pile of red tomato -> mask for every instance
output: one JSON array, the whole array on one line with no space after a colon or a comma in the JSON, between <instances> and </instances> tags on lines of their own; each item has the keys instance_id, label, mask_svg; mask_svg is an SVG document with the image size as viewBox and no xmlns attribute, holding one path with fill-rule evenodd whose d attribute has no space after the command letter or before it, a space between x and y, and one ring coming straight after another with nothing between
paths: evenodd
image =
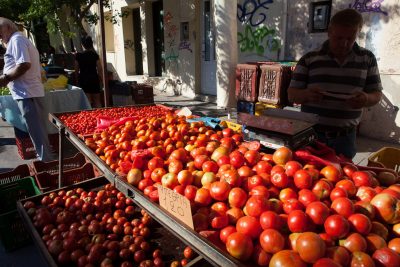
<instances>
[{"instance_id":1,"label":"pile of red tomato","mask_svg":"<svg viewBox=\"0 0 400 267\"><path fill-rule=\"evenodd\" d=\"M209 239L236 258L251 265L270 266L400 266L400 184L396 184L399 178L392 173L376 173L358 170L357 166L349 164L342 168L331 165L320 167L298 160L290 149L283 147L270 154L262 153L246 145L240 134L235 133L229 128L219 131L206 127L200 122L187 123L184 117L169 114L161 117L149 117L127 122L123 125L110 127L86 140L86 144L116 172L125 175L128 182L142 190L152 201L158 201L157 184L161 184L188 198L191 202L195 230L201 234L206 232Z\"/></svg>"},{"instance_id":2,"label":"pile of red tomato","mask_svg":"<svg viewBox=\"0 0 400 267\"><path fill-rule=\"evenodd\" d=\"M107 183L104 188L98 191L87 191L81 188L62 190L45 195L41 199L39 204L29 201L24 202L24 207L32 219L33 223L50 253L60 266L165 266L166 262L171 262L171 266L177 266L181 263L185 263L195 255L189 246L183 252L185 258L180 261L174 261L163 259L162 251L152 241L153 226L151 217L143 210L139 211L135 208L131 199L127 198L112 185Z\"/></svg>"},{"instance_id":3,"label":"pile of red tomato","mask_svg":"<svg viewBox=\"0 0 400 267\"><path fill-rule=\"evenodd\" d=\"M153 105L155 106L132 107L119 107L103 109L87 110L74 113L60 114L59 119L75 133L85 135L94 133L97 127L97 118L102 117L108 117L111 119L117 119L125 117L145 117L162 116L166 114L171 112L167 107L159 105Z\"/></svg>"}]
</instances>

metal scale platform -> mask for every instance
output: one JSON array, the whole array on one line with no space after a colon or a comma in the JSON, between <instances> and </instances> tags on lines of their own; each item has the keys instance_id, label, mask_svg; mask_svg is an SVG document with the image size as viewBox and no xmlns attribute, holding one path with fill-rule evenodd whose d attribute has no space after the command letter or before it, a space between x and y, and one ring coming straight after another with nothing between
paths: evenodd
<instances>
[{"instance_id":1,"label":"metal scale platform","mask_svg":"<svg viewBox=\"0 0 400 267\"><path fill-rule=\"evenodd\" d=\"M245 140L258 140L265 148L277 149L283 146L289 147L294 150L312 143L316 138L316 134L313 127L318 121L318 116L313 114L296 111L277 109L268 109L263 112L263 116L256 116L245 113L238 113L237 122L245 126L243 131Z\"/></svg>"}]
</instances>

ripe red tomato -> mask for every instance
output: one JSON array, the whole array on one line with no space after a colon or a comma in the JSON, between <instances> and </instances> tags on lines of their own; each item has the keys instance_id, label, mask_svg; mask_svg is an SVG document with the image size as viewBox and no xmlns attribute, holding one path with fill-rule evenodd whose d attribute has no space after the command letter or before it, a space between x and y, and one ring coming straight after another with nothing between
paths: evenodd
<instances>
[{"instance_id":1,"label":"ripe red tomato","mask_svg":"<svg viewBox=\"0 0 400 267\"><path fill-rule=\"evenodd\" d=\"M179 184L184 185L188 185L192 184L194 179L192 173L190 171L186 170L183 170L178 173L177 177Z\"/></svg>"},{"instance_id":2,"label":"ripe red tomato","mask_svg":"<svg viewBox=\"0 0 400 267\"><path fill-rule=\"evenodd\" d=\"M194 201L196 194L196 193L198 189L196 186L192 185L187 185L185 188L184 192L184 196L192 202L193 201Z\"/></svg>"},{"instance_id":3,"label":"ripe red tomato","mask_svg":"<svg viewBox=\"0 0 400 267\"><path fill-rule=\"evenodd\" d=\"M279 148L273 153L272 158L276 165L283 165L292 160L293 154L293 153L289 148L285 147L280 147L282 148Z\"/></svg>"},{"instance_id":4,"label":"ripe red tomato","mask_svg":"<svg viewBox=\"0 0 400 267\"><path fill-rule=\"evenodd\" d=\"M356 195L357 189L352 180L347 179L343 179L336 183L335 187L343 188L347 193L349 198L351 198Z\"/></svg>"},{"instance_id":5,"label":"ripe red tomato","mask_svg":"<svg viewBox=\"0 0 400 267\"><path fill-rule=\"evenodd\" d=\"M279 188L283 188L287 187L289 183L289 179L285 172L281 172L283 173L279 172L278 173L272 174L270 178L270 182L275 186Z\"/></svg>"},{"instance_id":6,"label":"ripe red tomato","mask_svg":"<svg viewBox=\"0 0 400 267\"><path fill-rule=\"evenodd\" d=\"M262 196L267 199L269 198L269 191L267 187L262 185L258 185L260 186L255 186L254 189L253 187L249 193L250 196L256 196L254 195Z\"/></svg>"},{"instance_id":7,"label":"ripe red tomato","mask_svg":"<svg viewBox=\"0 0 400 267\"><path fill-rule=\"evenodd\" d=\"M236 150L236 151L231 152L229 156L230 160L230 163L233 167L238 168L239 168L244 165L245 161L245 158L243 154Z\"/></svg>"},{"instance_id":8,"label":"ripe red tomato","mask_svg":"<svg viewBox=\"0 0 400 267\"><path fill-rule=\"evenodd\" d=\"M212 199L212 198L208 189L204 188L199 188L196 192L196 197L195 195L194 201L197 205L202 206L207 206L211 203Z\"/></svg>"},{"instance_id":9,"label":"ripe red tomato","mask_svg":"<svg viewBox=\"0 0 400 267\"><path fill-rule=\"evenodd\" d=\"M260 224L263 230L270 229L280 230L282 228L283 224L281 217L275 212L273 211L264 211L260 216Z\"/></svg>"},{"instance_id":10,"label":"ripe red tomato","mask_svg":"<svg viewBox=\"0 0 400 267\"><path fill-rule=\"evenodd\" d=\"M247 201L245 207L247 214L254 217L259 217L261 214L262 213L268 209L269 205L269 203L267 199L261 196L251 196Z\"/></svg>"},{"instance_id":11,"label":"ripe red tomato","mask_svg":"<svg viewBox=\"0 0 400 267\"><path fill-rule=\"evenodd\" d=\"M350 266L361 266L370 267L374 267L376 266L372 258L366 253L359 251L355 251L357 252L352 253L351 261L350 262Z\"/></svg>"},{"instance_id":12,"label":"ripe red tomato","mask_svg":"<svg viewBox=\"0 0 400 267\"><path fill-rule=\"evenodd\" d=\"M219 237L220 235L220 239L224 244L226 243L228 238L231 234L236 232L236 227L232 226L233 225L229 225L227 226L222 229L221 229L220 233Z\"/></svg>"},{"instance_id":13,"label":"ripe red tomato","mask_svg":"<svg viewBox=\"0 0 400 267\"><path fill-rule=\"evenodd\" d=\"M328 180L334 183L335 183L342 179L342 175L340 171L335 167L331 165L327 165L329 166L325 166L322 170L321 168L320 174L326 178Z\"/></svg>"},{"instance_id":14,"label":"ripe red tomato","mask_svg":"<svg viewBox=\"0 0 400 267\"><path fill-rule=\"evenodd\" d=\"M297 192L293 189L289 187L282 189L279 193L279 199L284 202L290 199L297 199L298 197L298 196Z\"/></svg>"},{"instance_id":15,"label":"ripe red tomato","mask_svg":"<svg viewBox=\"0 0 400 267\"><path fill-rule=\"evenodd\" d=\"M305 208L305 207L299 200L295 199L290 199L284 202L283 203L283 209L286 214L288 214L295 210L304 210Z\"/></svg>"},{"instance_id":16,"label":"ripe red tomato","mask_svg":"<svg viewBox=\"0 0 400 267\"><path fill-rule=\"evenodd\" d=\"M147 165L149 170L152 171L157 168L163 168L164 164L164 160L162 158L158 157L152 157L154 158L150 159Z\"/></svg>"},{"instance_id":17,"label":"ripe red tomato","mask_svg":"<svg viewBox=\"0 0 400 267\"><path fill-rule=\"evenodd\" d=\"M326 233L334 238L341 238L345 237L348 233L350 229L350 227L349 223L346 218L340 215L334 214L336 215L331 215L325 220L324 227Z\"/></svg>"},{"instance_id":18,"label":"ripe red tomato","mask_svg":"<svg viewBox=\"0 0 400 267\"><path fill-rule=\"evenodd\" d=\"M315 233L311 232L306 232L300 234L296 241L296 250L299 254L302 260L308 263L314 263L325 255L326 247L325 243L319 235Z\"/></svg>"},{"instance_id":19,"label":"ripe red tomato","mask_svg":"<svg viewBox=\"0 0 400 267\"><path fill-rule=\"evenodd\" d=\"M203 165L205 162L210 160L210 159L207 155L203 154L199 155L196 155L194 158L194 167L195 165L196 169L201 170Z\"/></svg>"},{"instance_id":20,"label":"ripe red tomato","mask_svg":"<svg viewBox=\"0 0 400 267\"><path fill-rule=\"evenodd\" d=\"M281 250L273 255L270 261L269 267L270 266L289 266L302 267L306 267L307 265L300 257L298 253L292 250Z\"/></svg>"},{"instance_id":21,"label":"ripe red tomato","mask_svg":"<svg viewBox=\"0 0 400 267\"><path fill-rule=\"evenodd\" d=\"M260 174L265 173L270 174L272 167L272 166L269 162L262 160L255 165L255 169L256 173L260 175Z\"/></svg>"},{"instance_id":22,"label":"ripe red tomato","mask_svg":"<svg viewBox=\"0 0 400 267\"><path fill-rule=\"evenodd\" d=\"M313 193L321 200L327 199L330 195L331 191L333 188L332 183L325 179L319 179L314 185L312 189Z\"/></svg>"},{"instance_id":23,"label":"ripe red tomato","mask_svg":"<svg viewBox=\"0 0 400 267\"><path fill-rule=\"evenodd\" d=\"M356 213L351 215L348 218L348 220L350 224L351 230L352 230L365 236L369 234L372 228L372 224L370 219L366 216L364 214Z\"/></svg>"},{"instance_id":24,"label":"ripe red tomato","mask_svg":"<svg viewBox=\"0 0 400 267\"><path fill-rule=\"evenodd\" d=\"M342 266L348 266L350 262L351 258L351 256L348 250L345 248L341 246L334 246L332 247L328 247L326 251L326 257L327 257L333 260L338 263Z\"/></svg>"},{"instance_id":25,"label":"ripe red tomato","mask_svg":"<svg viewBox=\"0 0 400 267\"><path fill-rule=\"evenodd\" d=\"M278 231L274 229L266 229L259 235L259 239L261 247L268 253L276 253L280 251L284 248L285 244L285 239L283 235Z\"/></svg>"},{"instance_id":26,"label":"ripe red tomato","mask_svg":"<svg viewBox=\"0 0 400 267\"><path fill-rule=\"evenodd\" d=\"M299 191L298 196L298 200L306 207L311 203L317 201L319 201L318 197L310 190L308 189L303 189Z\"/></svg>"},{"instance_id":27,"label":"ripe red tomato","mask_svg":"<svg viewBox=\"0 0 400 267\"><path fill-rule=\"evenodd\" d=\"M302 169L304 167L297 161L289 161L285 164L284 169L285 167L285 172L289 177L293 177L296 172L297 171Z\"/></svg>"},{"instance_id":28,"label":"ripe red tomato","mask_svg":"<svg viewBox=\"0 0 400 267\"><path fill-rule=\"evenodd\" d=\"M245 158L247 164L251 167L257 164L259 161L261 157L259 152L255 150L249 150L244 154L244 158Z\"/></svg>"},{"instance_id":29,"label":"ripe red tomato","mask_svg":"<svg viewBox=\"0 0 400 267\"><path fill-rule=\"evenodd\" d=\"M354 206L353 202L349 199L345 197L341 197L334 200L331 205L331 209L336 213L343 216L345 218L347 218L354 213Z\"/></svg>"},{"instance_id":30,"label":"ripe red tomato","mask_svg":"<svg viewBox=\"0 0 400 267\"><path fill-rule=\"evenodd\" d=\"M319 201L318 201L310 203L307 207L306 205L306 213L313 222L317 225L323 225L326 219L329 215L330 211L328 207L323 203Z\"/></svg>"},{"instance_id":31,"label":"ripe red tomato","mask_svg":"<svg viewBox=\"0 0 400 267\"><path fill-rule=\"evenodd\" d=\"M352 253L358 251L366 252L367 248L367 242L365 238L358 233L352 233L349 235L344 239L339 241L340 245L344 247L350 251Z\"/></svg>"},{"instance_id":32,"label":"ripe red tomato","mask_svg":"<svg viewBox=\"0 0 400 267\"><path fill-rule=\"evenodd\" d=\"M307 170L301 169L295 172L293 177L295 186L300 189L311 189L311 188L313 184L313 180L311 176Z\"/></svg>"},{"instance_id":33,"label":"ripe red tomato","mask_svg":"<svg viewBox=\"0 0 400 267\"><path fill-rule=\"evenodd\" d=\"M228 201L230 206L240 208L244 206L247 200L247 194L243 189L239 187L235 187L230 190L228 197Z\"/></svg>"},{"instance_id":34,"label":"ripe red tomato","mask_svg":"<svg viewBox=\"0 0 400 267\"><path fill-rule=\"evenodd\" d=\"M253 243L251 238L241 233L236 232L229 235L229 236L226 243L226 247L228 252L234 257L240 260L245 261L250 258L253 252Z\"/></svg>"},{"instance_id":35,"label":"ripe red tomato","mask_svg":"<svg viewBox=\"0 0 400 267\"><path fill-rule=\"evenodd\" d=\"M228 198L231 187L228 182L222 181L217 181L210 184L210 194L213 199L220 201L224 201Z\"/></svg>"},{"instance_id":36,"label":"ripe red tomato","mask_svg":"<svg viewBox=\"0 0 400 267\"><path fill-rule=\"evenodd\" d=\"M311 222L307 215L302 211L300 210L294 210L288 214L288 218L287 222L289 230L292 232L304 232L308 229L309 225Z\"/></svg>"},{"instance_id":37,"label":"ripe red tomato","mask_svg":"<svg viewBox=\"0 0 400 267\"><path fill-rule=\"evenodd\" d=\"M372 187L372 176L370 172L364 171L357 171L352 174L351 178L357 188L361 186L365 186Z\"/></svg>"},{"instance_id":38,"label":"ripe red tomato","mask_svg":"<svg viewBox=\"0 0 400 267\"><path fill-rule=\"evenodd\" d=\"M240 218L239 218L236 224L236 231L250 237L254 240L259 237L262 230L259 220L257 218L250 216L244 216Z\"/></svg>"},{"instance_id":39,"label":"ripe red tomato","mask_svg":"<svg viewBox=\"0 0 400 267\"><path fill-rule=\"evenodd\" d=\"M217 172L218 174L218 171L219 167L215 161L209 161L211 160L204 162L202 166L202 170L205 172L212 172L216 174Z\"/></svg>"},{"instance_id":40,"label":"ripe red tomato","mask_svg":"<svg viewBox=\"0 0 400 267\"><path fill-rule=\"evenodd\" d=\"M162 177L168 172L163 168L157 168L153 170L151 174L151 177L150 177L152 181L156 183L157 182L161 182Z\"/></svg>"}]
</instances>

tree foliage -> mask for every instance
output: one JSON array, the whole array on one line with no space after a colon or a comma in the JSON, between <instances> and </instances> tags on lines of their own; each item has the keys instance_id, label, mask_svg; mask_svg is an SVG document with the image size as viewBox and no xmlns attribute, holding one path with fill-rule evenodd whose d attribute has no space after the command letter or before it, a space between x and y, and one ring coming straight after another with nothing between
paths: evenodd
<instances>
[{"instance_id":1,"label":"tree foliage","mask_svg":"<svg viewBox=\"0 0 400 267\"><path fill-rule=\"evenodd\" d=\"M76 33L61 30L59 14L67 8L71 12L68 23L78 28L80 35L86 35L82 22L85 21L91 25L95 25L99 20L99 14L91 12L90 8L99 1L97 0L0 0L0 15L14 20L23 22L28 31L32 22L45 21L47 22L48 31L53 33L59 31L68 36ZM115 24L118 18L126 15L125 13L121 13L117 10L113 10L113 15L105 18ZM104 7L112 10L113 0L102 0Z\"/></svg>"}]
</instances>

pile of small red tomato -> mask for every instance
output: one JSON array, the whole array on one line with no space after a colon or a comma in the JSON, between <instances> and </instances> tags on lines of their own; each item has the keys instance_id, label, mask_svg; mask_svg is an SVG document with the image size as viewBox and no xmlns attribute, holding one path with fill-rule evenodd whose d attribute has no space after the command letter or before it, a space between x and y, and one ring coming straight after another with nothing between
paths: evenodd
<instances>
[{"instance_id":1,"label":"pile of small red tomato","mask_svg":"<svg viewBox=\"0 0 400 267\"><path fill-rule=\"evenodd\" d=\"M97 127L97 118L102 117L108 117L111 119L117 119L125 117L145 117L162 116L166 114L171 112L167 107L158 105L153 106L133 107L118 107L102 109L89 110L81 111L74 113L60 114L59 119L75 133L83 135L90 134L94 133Z\"/></svg>"},{"instance_id":2,"label":"pile of small red tomato","mask_svg":"<svg viewBox=\"0 0 400 267\"><path fill-rule=\"evenodd\" d=\"M221 131L216 131L198 122L187 123L184 117L168 115L161 117L151 117L128 122L120 126L113 126L85 141L115 172L126 176L127 181L141 190L153 201L158 201L157 184L161 184L185 196L192 204L192 211L195 230L206 235L212 242L226 250L232 256L251 265L269 266L400 266L400 187L394 174L385 172L379 173L358 170L357 166L349 164L342 168L329 165L320 167L295 159L293 151L285 147L278 149L272 154L262 153L243 142L242 136L227 128Z\"/></svg>"},{"instance_id":3,"label":"pile of small red tomato","mask_svg":"<svg viewBox=\"0 0 400 267\"><path fill-rule=\"evenodd\" d=\"M24 202L24 207L32 219L33 223L50 253L58 264L62 266L122 266L126 267L133 266L164 266L168 261L163 259L162 251L151 242L153 228L151 217L143 210L139 211L135 208L131 199L127 198L112 185L107 183L104 188L98 191L87 191L81 188L62 190L45 195L41 199L39 204L29 201ZM193 251L188 247L183 255L193 258Z\"/></svg>"}]
</instances>

